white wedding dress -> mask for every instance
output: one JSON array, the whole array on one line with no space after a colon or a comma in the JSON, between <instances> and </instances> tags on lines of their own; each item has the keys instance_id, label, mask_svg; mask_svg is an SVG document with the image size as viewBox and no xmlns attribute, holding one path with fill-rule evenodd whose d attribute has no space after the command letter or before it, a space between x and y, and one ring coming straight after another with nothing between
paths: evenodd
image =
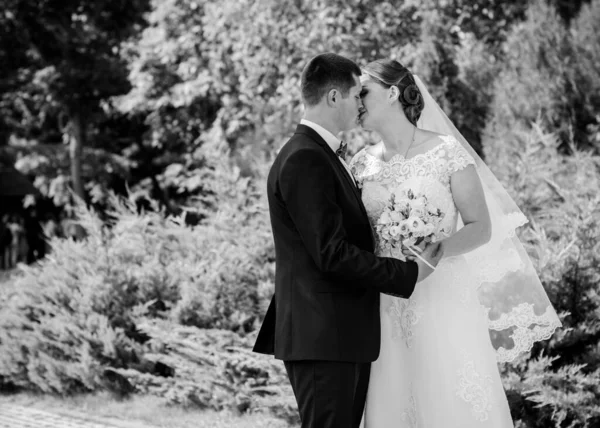
<instances>
[{"instance_id":1,"label":"white wedding dress","mask_svg":"<svg viewBox=\"0 0 600 428\"><path fill-rule=\"evenodd\" d=\"M489 336L486 311L479 301L477 294L479 282L463 255L442 259L434 272L418 285L409 300L381 295L381 349L379 359L373 363L363 423L365 428L511 428L513 424L497 365L497 357ZM442 136L440 144L428 151L408 159L398 155L386 162L374 157L364 149L357 153L349 165L362 190L362 198L372 225L377 220L392 191L404 186L425 194L446 215L435 234L440 238L448 237L457 230L458 214L450 188L450 178L452 174L476 162L453 136ZM377 246L377 254L383 256L395 256Z\"/></svg>"}]
</instances>

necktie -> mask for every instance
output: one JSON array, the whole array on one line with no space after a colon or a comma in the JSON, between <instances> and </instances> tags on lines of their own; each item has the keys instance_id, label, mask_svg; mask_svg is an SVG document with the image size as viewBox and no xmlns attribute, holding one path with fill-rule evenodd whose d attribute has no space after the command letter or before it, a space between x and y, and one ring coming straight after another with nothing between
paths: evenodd
<instances>
[{"instance_id":1,"label":"necktie","mask_svg":"<svg viewBox=\"0 0 600 428\"><path fill-rule=\"evenodd\" d=\"M343 141L341 141L340 146L336 151L336 155L340 157L341 159L345 160L346 156L347 148L347 144Z\"/></svg>"}]
</instances>

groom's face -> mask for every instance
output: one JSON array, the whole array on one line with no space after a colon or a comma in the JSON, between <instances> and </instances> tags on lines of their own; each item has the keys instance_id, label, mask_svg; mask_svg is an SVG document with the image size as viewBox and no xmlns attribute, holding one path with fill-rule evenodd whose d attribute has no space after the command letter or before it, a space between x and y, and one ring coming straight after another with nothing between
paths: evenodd
<instances>
[{"instance_id":1,"label":"groom's face","mask_svg":"<svg viewBox=\"0 0 600 428\"><path fill-rule=\"evenodd\" d=\"M358 119L360 111L362 107L362 102L360 98L361 86L359 76L354 76L354 85L350 88L347 96L342 98L338 110L338 119L339 125L342 131L353 129L359 124Z\"/></svg>"}]
</instances>

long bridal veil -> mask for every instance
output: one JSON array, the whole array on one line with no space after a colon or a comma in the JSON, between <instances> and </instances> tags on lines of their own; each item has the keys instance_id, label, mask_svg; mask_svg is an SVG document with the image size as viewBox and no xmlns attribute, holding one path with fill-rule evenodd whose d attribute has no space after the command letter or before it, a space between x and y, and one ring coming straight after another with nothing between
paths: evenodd
<instances>
[{"instance_id":1,"label":"long bridal veil","mask_svg":"<svg viewBox=\"0 0 600 428\"><path fill-rule=\"evenodd\" d=\"M529 352L535 342L548 339L561 324L557 315L551 304L529 257L515 233L516 228L524 225L528 220L501 184L449 119L433 98L421 80L415 75L415 80L424 98L425 107L417 124L419 128L454 136L475 160L477 171L481 179L492 222L492 237L486 245L464 255L475 275L479 284L478 293L479 300L487 313L490 336L499 362L511 362L522 353ZM460 217L458 228L463 227Z\"/></svg>"}]
</instances>

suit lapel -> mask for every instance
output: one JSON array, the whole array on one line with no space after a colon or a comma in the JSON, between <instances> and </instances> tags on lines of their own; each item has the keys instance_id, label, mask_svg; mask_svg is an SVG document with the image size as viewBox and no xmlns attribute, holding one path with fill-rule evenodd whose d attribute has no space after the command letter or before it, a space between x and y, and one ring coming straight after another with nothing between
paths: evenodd
<instances>
[{"instance_id":1,"label":"suit lapel","mask_svg":"<svg viewBox=\"0 0 600 428\"><path fill-rule=\"evenodd\" d=\"M302 125L297 125L296 133L307 135L323 148L331 159L334 167L340 171L345 178L347 184L351 189L357 200L358 205L366 218L368 218L364 205L362 202L361 195L358 188L346 168L342 165L341 161L333 151L316 131L308 126Z\"/></svg>"},{"instance_id":2,"label":"suit lapel","mask_svg":"<svg viewBox=\"0 0 600 428\"><path fill-rule=\"evenodd\" d=\"M349 172L344 166L338 157L335 153L333 154L335 162L334 163L339 170L341 170L348 183L352 189L354 194L361 202L361 206L363 206L360 192ZM331 150L328 151L331 152Z\"/></svg>"}]
</instances>

